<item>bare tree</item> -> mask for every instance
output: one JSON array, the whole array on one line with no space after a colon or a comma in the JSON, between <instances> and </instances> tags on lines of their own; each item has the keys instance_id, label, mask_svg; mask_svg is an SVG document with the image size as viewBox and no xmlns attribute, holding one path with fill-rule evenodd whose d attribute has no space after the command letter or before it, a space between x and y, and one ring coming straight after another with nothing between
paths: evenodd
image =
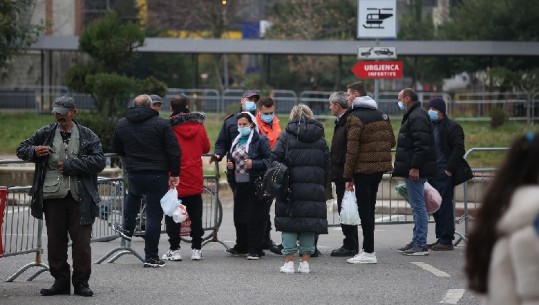
<instances>
[{"instance_id":1,"label":"bare tree","mask_svg":"<svg viewBox=\"0 0 539 305\"><path fill-rule=\"evenodd\" d=\"M267 34L266 38L289 40L340 40L352 38L355 27L355 0L281 0L274 5L269 19L272 25ZM310 83L313 89L317 88L322 77L329 75L337 75L337 58L329 56L297 56L289 55L288 59L290 72L297 73L306 77L306 81Z\"/></svg>"}]
</instances>

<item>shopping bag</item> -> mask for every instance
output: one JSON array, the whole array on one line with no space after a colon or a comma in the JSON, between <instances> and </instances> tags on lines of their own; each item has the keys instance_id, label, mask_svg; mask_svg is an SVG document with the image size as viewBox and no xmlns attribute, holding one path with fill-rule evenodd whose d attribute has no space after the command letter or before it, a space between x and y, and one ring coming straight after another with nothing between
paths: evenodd
<instances>
[{"instance_id":1,"label":"shopping bag","mask_svg":"<svg viewBox=\"0 0 539 305\"><path fill-rule=\"evenodd\" d=\"M343 198L341 208L340 216L340 220L341 224L348 225L357 225L361 224L356 199L355 193L352 191L346 191Z\"/></svg>"},{"instance_id":2,"label":"shopping bag","mask_svg":"<svg viewBox=\"0 0 539 305\"><path fill-rule=\"evenodd\" d=\"M191 220L189 216L187 216L186 220L180 223L180 236L189 236L191 231Z\"/></svg>"},{"instance_id":3,"label":"shopping bag","mask_svg":"<svg viewBox=\"0 0 539 305\"><path fill-rule=\"evenodd\" d=\"M442 199L438 191L431 185L427 182L425 182L424 187L424 196L425 206L428 213L431 214L435 213L440 207ZM395 189L399 195L403 198L409 203L409 199L407 191L406 184L402 183L402 184L397 185Z\"/></svg>"},{"instance_id":4,"label":"shopping bag","mask_svg":"<svg viewBox=\"0 0 539 305\"><path fill-rule=\"evenodd\" d=\"M180 203L178 200L178 193L175 187L168 190L168 191L161 199L160 201L162 209L165 215L169 216L173 216L174 212L177 210Z\"/></svg>"},{"instance_id":5,"label":"shopping bag","mask_svg":"<svg viewBox=\"0 0 539 305\"><path fill-rule=\"evenodd\" d=\"M437 190L431 185L427 182L425 182L424 187L424 191L425 203L426 209L429 214L433 214L434 213L440 208L442 199L441 196Z\"/></svg>"},{"instance_id":6,"label":"shopping bag","mask_svg":"<svg viewBox=\"0 0 539 305\"><path fill-rule=\"evenodd\" d=\"M177 223L181 223L185 221L186 220L188 216L187 211L185 205L184 205L180 203L178 207L174 212L172 216L173 220ZM178 201L181 202L181 200Z\"/></svg>"},{"instance_id":7,"label":"shopping bag","mask_svg":"<svg viewBox=\"0 0 539 305\"><path fill-rule=\"evenodd\" d=\"M405 183L401 183L403 184L398 184L395 188L396 191L398 195L399 195L408 202L409 201L408 196L406 185Z\"/></svg>"}]
</instances>

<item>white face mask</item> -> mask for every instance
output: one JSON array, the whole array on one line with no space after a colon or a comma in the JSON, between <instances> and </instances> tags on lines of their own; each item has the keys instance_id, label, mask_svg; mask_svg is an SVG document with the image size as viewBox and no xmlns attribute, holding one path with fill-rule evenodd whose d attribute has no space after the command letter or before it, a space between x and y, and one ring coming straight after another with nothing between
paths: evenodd
<instances>
[{"instance_id":1,"label":"white face mask","mask_svg":"<svg viewBox=\"0 0 539 305\"><path fill-rule=\"evenodd\" d=\"M402 101L398 101L398 106L400 110L406 110L406 106L404 105Z\"/></svg>"}]
</instances>

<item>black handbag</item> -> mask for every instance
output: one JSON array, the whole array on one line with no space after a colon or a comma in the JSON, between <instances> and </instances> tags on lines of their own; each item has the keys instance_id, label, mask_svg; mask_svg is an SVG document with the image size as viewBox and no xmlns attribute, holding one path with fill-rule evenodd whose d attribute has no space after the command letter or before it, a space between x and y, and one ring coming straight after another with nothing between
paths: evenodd
<instances>
[{"instance_id":1,"label":"black handbag","mask_svg":"<svg viewBox=\"0 0 539 305\"><path fill-rule=\"evenodd\" d=\"M263 177L262 182L262 188L264 191L264 193L276 198L281 201L287 201L289 193L289 171L287 165L283 163L277 161L273 161L268 168ZM288 136L286 141L284 160L286 163L288 151Z\"/></svg>"}]
</instances>

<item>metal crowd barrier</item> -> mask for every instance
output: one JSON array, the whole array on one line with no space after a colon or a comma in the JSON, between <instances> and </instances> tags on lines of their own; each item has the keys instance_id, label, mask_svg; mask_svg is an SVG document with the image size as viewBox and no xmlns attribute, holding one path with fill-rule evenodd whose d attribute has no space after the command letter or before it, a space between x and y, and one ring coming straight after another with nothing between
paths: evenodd
<instances>
[{"instance_id":1,"label":"metal crowd barrier","mask_svg":"<svg viewBox=\"0 0 539 305\"><path fill-rule=\"evenodd\" d=\"M0 210L3 212L1 222L1 238L0 257L6 257L27 254L35 254L33 261L26 264L7 279L8 282L12 282L23 273L27 270L33 267L39 267L40 269L27 279L29 282L43 272L48 271L49 267L43 263L41 258L42 252L42 241L43 221L35 218L31 215L29 206L31 198L27 195L30 189L29 185L25 187L15 186L5 188L2 192L2 202L3 206Z\"/></svg>"},{"instance_id":2,"label":"metal crowd barrier","mask_svg":"<svg viewBox=\"0 0 539 305\"><path fill-rule=\"evenodd\" d=\"M12 281L28 269L35 266L42 268L27 280L32 280L39 274L48 270L48 266L41 262L42 251L43 221L33 218L30 214L28 192L31 186L9 186L5 192L0 191L8 196L0 204L0 212L2 212L0 255L6 257L18 255L35 253L35 260L20 268L8 281ZM112 224L123 222L123 207L126 190L125 172L120 177L112 178L99 178L98 183L99 193L102 201L99 206L100 214L93 225L91 242L110 241L119 238L118 234L112 230ZM457 212L456 223L464 222L465 227L464 234L456 233L459 237L455 245L466 238L475 211L479 205L486 187L497 170L493 168L473 168L474 178L458 187L454 190L462 189L455 197L455 204ZM205 168L203 200L203 227L205 232L203 246L211 242L217 242L227 247L218 237L218 231L222 222L223 210L219 195L219 164L215 162L213 168ZM407 202L396 193L395 186L403 181L399 178L391 178L390 173L386 173L383 178L377 194L376 217L376 224L393 224L408 223L413 221L411 210ZM123 255L131 253L143 261L142 257L131 248L130 242L120 239L120 245L98 260L97 264L107 260L111 263ZM340 226L335 193L334 198L328 202L328 221L331 226ZM500 152L505 151L509 148L472 148L466 152L464 158L468 159L473 152ZM143 217L140 217L135 236L144 236ZM26 163L19 160L0 160L0 165ZM207 159L211 155L203 155L203 164L207 164ZM190 242L190 237L182 236L183 242ZM119 157L113 154L105 154L109 158ZM164 221L161 232L165 232ZM462 205L462 213L459 212Z\"/></svg>"},{"instance_id":3,"label":"metal crowd barrier","mask_svg":"<svg viewBox=\"0 0 539 305\"><path fill-rule=\"evenodd\" d=\"M222 221L223 214L222 205L219 198L219 165L215 161L214 168L206 169L207 173L204 176L204 188L202 196L203 204L203 228L205 233L203 237L203 246L211 242L218 242L228 249L228 246L218 238L218 231ZM123 208L125 192L128 191L122 185L121 189L117 186L111 188L115 192L108 192L111 194L122 194L119 200L113 195L111 197L113 201L112 206L112 212L108 214L109 219L104 222L108 222L104 231L108 233L114 223L123 224ZM120 244L95 262L99 264L105 261L112 263L122 256L128 254L132 254L140 260L144 261L142 256L131 248L131 242L120 238ZM137 225L133 236L144 238L145 233L144 229L145 211L144 202L141 207L137 221ZM94 239L96 241L100 240L103 241L118 237L117 233L111 231L111 235L103 235ZM122 177L115 179L107 179L125 183L126 176L124 171ZM207 154L203 156L203 164L207 164L208 159L211 155ZM181 240L185 242L190 242L190 238L185 236L180 236ZM164 221L162 221L161 234L166 232ZM100 219L94 225L94 227L104 221Z\"/></svg>"},{"instance_id":4,"label":"metal crowd barrier","mask_svg":"<svg viewBox=\"0 0 539 305\"><path fill-rule=\"evenodd\" d=\"M31 216L29 205L31 199L28 195L31 186L10 186L0 191L0 198L5 197L0 203L1 226L0 257L5 257L35 253L35 260L21 267L15 274L9 277L7 281L13 281L31 267L40 267L41 269L27 279L32 280L40 274L49 270L47 265L42 263L43 243L43 221ZM127 191L126 187L125 172L117 178L98 177L98 190L101 200L99 207L99 215L93 225L91 242L104 242L118 239L119 235L111 229L114 223L123 223L123 211L124 199ZM219 199L219 166L216 162L213 167L206 170L204 177L203 210L203 227L205 232L203 246L211 242L217 242L227 247L218 237L218 231L222 222L223 212L221 203ZM120 247L114 249L96 263L101 263L111 256L115 255L107 262L112 262L124 254L131 253L143 261L143 258L130 247L130 243L120 239ZM144 217L139 217L145 212L142 205L139 216L135 236L144 237ZM0 160L0 166L11 164L22 165L31 163L19 160ZM118 158L117 154L105 154L107 158ZM211 155L203 155L203 164L207 164L207 158ZM190 238L182 235L183 242L190 242ZM165 232L164 221L161 233ZM33 167L26 169L33 173Z\"/></svg>"},{"instance_id":5,"label":"metal crowd barrier","mask_svg":"<svg viewBox=\"0 0 539 305\"><path fill-rule=\"evenodd\" d=\"M400 224L413 222L413 218L409 204L400 196L396 192L395 187L399 184L404 182L401 178L391 177L391 172L389 172L384 174L377 193L377 198L375 214L376 216L375 223L380 224ZM327 201L328 214L328 223L330 227L336 227L340 226L340 222L337 201L337 197L333 189L333 199ZM332 182L332 186L334 189L334 185Z\"/></svg>"},{"instance_id":6,"label":"metal crowd barrier","mask_svg":"<svg viewBox=\"0 0 539 305\"><path fill-rule=\"evenodd\" d=\"M471 168L474 174L474 178L460 185L455 187L454 205L455 213L455 222L458 224L464 222L464 232L455 232L457 238L453 245L458 245L462 240L467 241L467 236L476 211L479 207L487 186L494 177L496 173L497 168ZM391 177L391 172L387 172L384 176L378 190L375 214L375 224L400 224L413 222L413 217L411 209L408 203L395 191L395 187L399 184L404 182L402 178ZM340 226L340 222L337 204L336 193L333 194L334 199L327 201L329 226L334 227ZM468 160L471 155L475 153L482 152L490 153L494 152L501 153L509 149L501 146L500 148L471 148L464 154L464 159ZM433 221L433 218L429 216L429 221Z\"/></svg>"},{"instance_id":7,"label":"metal crowd barrier","mask_svg":"<svg viewBox=\"0 0 539 305\"><path fill-rule=\"evenodd\" d=\"M469 232L470 226L476 211L481 203L486 188L495 175L497 170L496 168L472 168L474 175L474 179L462 184L464 197L463 208L463 215L456 221L459 223L464 222L464 235L457 240L456 244L462 240L467 241L467 236ZM464 155L464 159L468 160L473 153L482 152L492 153L495 152L504 152L510 149L506 147L496 147L494 148L473 148L468 150Z\"/></svg>"}]
</instances>

